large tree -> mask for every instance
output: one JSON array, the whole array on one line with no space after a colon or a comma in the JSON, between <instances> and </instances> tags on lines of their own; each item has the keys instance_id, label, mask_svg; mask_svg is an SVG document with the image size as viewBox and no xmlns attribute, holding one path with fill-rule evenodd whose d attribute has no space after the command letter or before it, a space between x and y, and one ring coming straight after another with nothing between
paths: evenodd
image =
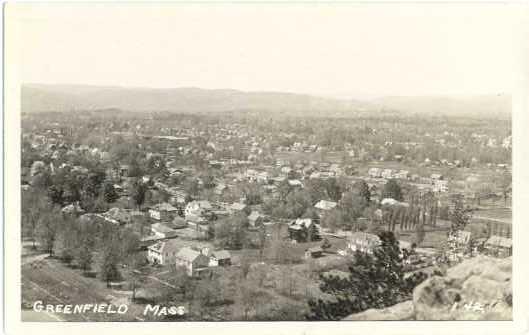
<instances>
[{"instance_id":1,"label":"large tree","mask_svg":"<svg viewBox=\"0 0 529 335\"><path fill-rule=\"evenodd\" d=\"M382 191L382 198L390 198L394 199L398 201L403 201L403 196L401 188L397 181L394 179L390 179L384 186L384 187Z\"/></svg>"},{"instance_id":2,"label":"large tree","mask_svg":"<svg viewBox=\"0 0 529 335\"><path fill-rule=\"evenodd\" d=\"M405 274L403 260L400 255L399 245L393 233L384 231L379 234L381 244L372 255L358 251L350 265L346 276L338 276L322 274L320 278L322 282L320 286L321 291L332 296L332 298L326 299L309 300L310 313L306 316L310 320L339 320L348 315L372 308L382 308L390 306L410 298L413 289L426 275L420 274L405 278Z\"/></svg>"},{"instance_id":3,"label":"large tree","mask_svg":"<svg viewBox=\"0 0 529 335\"><path fill-rule=\"evenodd\" d=\"M356 196L360 197L366 200L366 202L369 202L370 200L371 195L370 191L369 186L364 180L359 180L354 183L351 189L351 193Z\"/></svg>"}]
</instances>

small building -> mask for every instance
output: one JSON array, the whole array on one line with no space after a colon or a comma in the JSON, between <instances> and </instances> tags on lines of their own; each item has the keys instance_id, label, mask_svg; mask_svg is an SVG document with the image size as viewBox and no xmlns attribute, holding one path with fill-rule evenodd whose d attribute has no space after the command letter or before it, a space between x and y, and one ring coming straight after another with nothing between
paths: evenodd
<instances>
[{"instance_id":1,"label":"small building","mask_svg":"<svg viewBox=\"0 0 529 335\"><path fill-rule=\"evenodd\" d=\"M171 223L171 228L176 229L180 229L185 228L187 227L187 223L185 219L181 217L177 216L176 216Z\"/></svg>"},{"instance_id":2,"label":"small building","mask_svg":"<svg viewBox=\"0 0 529 335\"><path fill-rule=\"evenodd\" d=\"M435 174L431 174L430 179L433 181L439 180L443 180L445 178L440 174L433 173Z\"/></svg>"},{"instance_id":3,"label":"small building","mask_svg":"<svg viewBox=\"0 0 529 335\"><path fill-rule=\"evenodd\" d=\"M244 211L247 207L247 205L243 203L234 203L230 205L228 209L231 213L234 213Z\"/></svg>"},{"instance_id":4,"label":"small building","mask_svg":"<svg viewBox=\"0 0 529 335\"><path fill-rule=\"evenodd\" d=\"M299 188L303 187L303 185L301 181L296 179L291 179L293 180L288 180L288 184L292 187L301 187Z\"/></svg>"},{"instance_id":5,"label":"small building","mask_svg":"<svg viewBox=\"0 0 529 335\"><path fill-rule=\"evenodd\" d=\"M379 168L373 167L368 170L368 176L372 178L381 178L382 176L382 170Z\"/></svg>"},{"instance_id":6,"label":"small building","mask_svg":"<svg viewBox=\"0 0 529 335\"><path fill-rule=\"evenodd\" d=\"M156 264L164 265L169 264L173 264L175 261L178 248L176 240L169 240L165 241L161 241L156 243L152 245L147 248L147 258L151 263Z\"/></svg>"},{"instance_id":7,"label":"small building","mask_svg":"<svg viewBox=\"0 0 529 335\"><path fill-rule=\"evenodd\" d=\"M319 240L320 238L320 232L319 225L315 224L313 220L309 218L303 219L297 219L289 224L288 228L289 238L294 241L299 242L305 242Z\"/></svg>"},{"instance_id":8,"label":"small building","mask_svg":"<svg viewBox=\"0 0 529 335\"><path fill-rule=\"evenodd\" d=\"M398 179L401 179L406 180L410 178L410 174L409 171L405 170L400 170L399 172L395 173L394 177Z\"/></svg>"},{"instance_id":9,"label":"small building","mask_svg":"<svg viewBox=\"0 0 529 335\"><path fill-rule=\"evenodd\" d=\"M169 227L162 223L155 223L151 225L151 231L155 238L164 239L173 238L177 236L177 232L173 229Z\"/></svg>"},{"instance_id":10,"label":"small building","mask_svg":"<svg viewBox=\"0 0 529 335\"><path fill-rule=\"evenodd\" d=\"M187 275L194 277L199 275L202 269L208 269L209 263L209 258L201 252L192 249L188 247L184 247L176 254L175 259L175 265L185 267Z\"/></svg>"},{"instance_id":11,"label":"small building","mask_svg":"<svg viewBox=\"0 0 529 335\"><path fill-rule=\"evenodd\" d=\"M307 259L314 258L318 258L323 256L323 250L321 247L317 246L315 247L309 248L305 250L305 258Z\"/></svg>"},{"instance_id":12,"label":"small building","mask_svg":"<svg viewBox=\"0 0 529 335\"><path fill-rule=\"evenodd\" d=\"M448 192L448 181L444 180L434 180L432 190L435 192L440 193L444 193Z\"/></svg>"},{"instance_id":13,"label":"small building","mask_svg":"<svg viewBox=\"0 0 529 335\"><path fill-rule=\"evenodd\" d=\"M230 266L231 264L231 254L226 250L216 250L218 251L213 251L209 257L210 257L209 266Z\"/></svg>"},{"instance_id":14,"label":"small building","mask_svg":"<svg viewBox=\"0 0 529 335\"><path fill-rule=\"evenodd\" d=\"M195 200L197 201L192 201L187 204L184 212L186 216L191 215L202 216L207 212L212 210L212 206L210 202L206 200Z\"/></svg>"},{"instance_id":15,"label":"small building","mask_svg":"<svg viewBox=\"0 0 529 335\"><path fill-rule=\"evenodd\" d=\"M490 255L498 257L508 257L512 255L512 239L499 236L493 234L485 243L484 248L486 252Z\"/></svg>"},{"instance_id":16,"label":"small building","mask_svg":"<svg viewBox=\"0 0 529 335\"><path fill-rule=\"evenodd\" d=\"M248 217L249 225L254 228L261 226L264 222L265 217L257 211L253 210Z\"/></svg>"},{"instance_id":17,"label":"small building","mask_svg":"<svg viewBox=\"0 0 529 335\"><path fill-rule=\"evenodd\" d=\"M314 207L319 210L322 211L328 211L334 209L337 205L337 203L332 201L322 200L321 200L317 203L316 203Z\"/></svg>"},{"instance_id":18,"label":"small building","mask_svg":"<svg viewBox=\"0 0 529 335\"><path fill-rule=\"evenodd\" d=\"M381 177L385 179L389 179L393 178L393 170L391 169L384 169L381 174Z\"/></svg>"},{"instance_id":19,"label":"small building","mask_svg":"<svg viewBox=\"0 0 529 335\"><path fill-rule=\"evenodd\" d=\"M172 220L178 213L178 209L170 204L168 203L161 203L153 206L149 209L149 214L151 218L162 221L172 221Z\"/></svg>"}]
</instances>

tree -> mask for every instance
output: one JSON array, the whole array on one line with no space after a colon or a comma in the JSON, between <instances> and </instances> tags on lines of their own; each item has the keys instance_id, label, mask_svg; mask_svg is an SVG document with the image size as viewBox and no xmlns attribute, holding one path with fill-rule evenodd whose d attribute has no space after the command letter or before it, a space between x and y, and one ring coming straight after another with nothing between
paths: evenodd
<instances>
[{"instance_id":1,"label":"tree","mask_svg":"<svg viewBox=\"0 0 529 335\"><path fill-rule=\"evenodd\" d=\"M53 209L52 211L40 213L41 218L38 222L37 233L37 238L41 247L52 256L53 254L54 248L55 239L56 241L58 227L63 219L59 210Z\"/></svg>"},{"instance_id":2,"label":"tree","mask_svg":"<svg viewBox=\"0 0 529 335\"><path fill-rule=\"evenodd\" d=\"M363 217L365 209L369 206L369 202L366 200L365 196L361 196L358 192L352 191L350 192L346 192L342 198L340 202L340 207L342 208L344 216L344 220L349 223L355 222L358 218Z\"/></svg>"},{"instance_id":3,"label":"tree","mask_svg":"<svg viewBox=\"0 0 529 335\"><path fill-rule=\"evenodd\" d=\"M335 231L338 229L343 227L345 223L344 216L342 210L338 209L339 208L334 208L323 215L321 223L323 227L330 229L331 231Z\"/></svg>"},{"instance_id":4,"label":"tree","mask_svg":"<svg viewBox=\"0 0 529 335\"><path fill-rule=\"evenodd\" d=\"M245 201L248 206L255 205L262 203L262 196L261 191L258 185L256 184L245 184L243 188L243 192L245 200Z\"/></svg>"},{"instance_id":5,"label":"tree","mask_svg":"<svg viewBox=\"0 0 529 335\"><path fill-rule=\"evenodd\" d=\"M21 221L23 236L29 237L32 243L32 248L36 249L36 241L38 237L38 232L41 222L45 217L44 213L48 212L52 209L46 202L45 197L41 193L30 191L22 191L22 200L21 205L22 209L21 214Z\"/></svg>"},{"instance_id":6,"label":"tree","mask_svg":"<svg viewBox=\"0 0 529 335\"><path fill-rule=\"evenodd\" d=\"M75 255L75 250L78 245L78 241L79 235L78 226L74 220L70 217L66 217L57 223L57 234L54 245L54 254L59 258L65 262L70 263L74 259Z\"/></svg>"},{"instance_id":7,"label":"tree","mask_svg":"<svg viewBox=\"0 0 529 335\"><path fill-rule=\"evenodd\" d=\"M467 226L471 219L473 211L470 207L464 205L463 196L459 194L451 196L451 203L453 208L450 214L451 227L451 231L455 232L459 230L463 230Z\"/></svg>"},{"instance_id":8,"label":"tree","mask_svg":"<svg viewBox=\"0 0 529 335\"><path fill-rule=\"evenodd\" d=\"M135 203L138 207L140 210L142 205L145 201L146 195L148 189L145 183L144 184L141 180L137 180L133 183L131 196Z\"/></svg>"},{"instance_id":9,"label":"tree","mask_svg":"<svg viewBox=\"0 0 529 335\"><path fill-rule=\"evenodd\" d=\"M61 186L55 185L51 185L48 189L48 196L53 204L58 204L56 205L62 206L64 202L64 190Z\"/></svg>"},{"instance_id":10,"label":"tree","mask_svg":"<svg viewBox=\"0 0 529 335\"><path fill-rule=\"evenodd\" d=\"M364 180L359 180L354 183L351 189L351 194L359 197L365 199L368 204L370 201L371 195L370 191L369 186Z\"/></svg>"},{"instance_id":11,"label":"tree","mask_svg":"<svg viewBox=\"0 0 529 335\"><path fill-rule=\"evenodd\" d=\"M336 178L329 178L326 182L326 192L330 199L336 202L340 200L342 196L342 188L339 184Z\"/></svg>"},{"instance_id":12,"label":"tree","mask_svg":"<svg viewBox=\"0 0 529 335\"><path fill-rule=\"evenodd\" d=\"M216 224L214 229L215 233L215 244L222 248L235 249L241 249L247 242L247 234L248 220L246 216L242 213L238 213L230 218L221 221Z\"/></svg>"},{"instance_id":13,"label":"tree","mask_svg":"<svg viewBox=\"0 0 529 335\"><path fill-rule=\"evenodd\" d=\"M105 201L108 203L114 203L119 197L119 195L116 190L112 182L106 182L104 185L103 190Z\"/></svg>"},{"instance_id":14,"label":"tree","mask_svg":"<svg viewBox=\"0 0 529 335\"><path fill-rule=\"evenodd\" d=\"M332 246L328 239L326 238L324 238L322 242L321 247L324 250L326 250L332 247Z\"/></svg>"},{"instance_id":15,"label":"tree","mask_svg":"<svg viewBox=\"0 0 529 335\"><path fill-rule=\"evenodd\" d=\"M118 268L118 265L121 259L123 250L122 243L122 236L120 236L119 227L106 224L108 225L103 225L101 230L99 233L98 246L99 254L98 252L99 277L102 281L106 281L108 287L111 281L121 280L121 274Z\"/></svg>"},{"instance_id":16,"label":"tree","mask_svg":"<svg viewBox=\"0 0 529 335\"><path fill-rule=\"evenodd\" d=\"M384 186L382 193L382 198L390 198L394 199L398 201L403 201L403 197L401 188L400 186L395 179L390 179Z\"/></svg>"},{"instance_id":17,"label":"tree","mask_svg":"<svg viewBox=\"0 0 529 335\"><path fill-rule=\"evenodd\" d=\"M405 278L404 263L400 256L398 242L392 232L380 232L381 246L375 250L373 255L358 251L349 267L348 277L320 274L321 283L320 288L321 292L332 295L332 299L309 299L310 313L306 316L310 320L338 320L348 315L360 312L370 308L384 308L410 298L414 287L425 278L424 274Z\"/></svg>"},{"instance_id":18,"label":"tree","mask_svg":"<svg viewBox=\"0 0 529 335\"><path fill-rule=\"evenodd\" d=\"M86 238L81 238L80 244L76 251L75 255L75 259L77 260L78 265L83 272L86 273L91 270L93 259L92 248L89 242L89 239L85 237Z\"/></svg>"}]
</instances>

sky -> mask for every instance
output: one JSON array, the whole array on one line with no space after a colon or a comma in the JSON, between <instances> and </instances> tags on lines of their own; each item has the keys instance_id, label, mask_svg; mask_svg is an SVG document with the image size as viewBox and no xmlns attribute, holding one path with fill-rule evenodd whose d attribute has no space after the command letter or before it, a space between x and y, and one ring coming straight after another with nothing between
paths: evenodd
<instances>
[{"instance_id":1,"label":"sky","mask_svg":"<svg viewBox=\"0 0 529 335\"><path fill-rule=\"evenodd\" d=\"M252 91L279 91L315 94L346 98L361 98L388 95L424 95L508 93L511 89L514 48L516 44L513 31L516 21L511 7L499 4L473 5L331 4L156 4L47 4L8 5L6 33L13 28L17 41L18 73L22 83L88 84L164 88L185 87L228 88Z\"/></svg>"}]
</instances>

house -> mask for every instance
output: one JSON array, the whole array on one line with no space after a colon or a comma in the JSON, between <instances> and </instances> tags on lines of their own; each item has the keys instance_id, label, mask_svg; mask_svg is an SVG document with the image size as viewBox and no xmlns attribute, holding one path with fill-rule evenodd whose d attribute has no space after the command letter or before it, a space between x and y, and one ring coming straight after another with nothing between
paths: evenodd
<instances>
[{"instance_id":1,"label":"house","mask_svg":"<svg viewBox=\"0 0 529 335\"><path fill-rule=\"evenodd\" d=\"M249 225L252 227L257 227L261 226L264 222L265 217L257 211L253 210L248 217Z\"/></svg>"},{"instance_id":2,"label":"house","mask_svg":"<svg viewBox=\"0 0 529 335\"><path fill-rule=\"evenodd\" d=\"M372 254L377 247L381 245L380 238L376 235L368 233L362 232L354 232L351 236L347 245L347 249L351 250L353 252L358 251L370 254Z\"/></svg>"},{"instance_id":3,"label":"house","mask_svg":"<svg viewBox=\"0 0 529 335\"><path fill-rule=\"evenodd\" d=\"M463 247L468 246L470 242L471 232L469 231L458 230L458 231L448 237L448 241L452 246L457 247Z\"/></svg>"},{"instance_id":4,"label":"house","mask_svg":"<svg viewBox=\"0 0 529 335\"><path fill-rule=\"evenodd\" d=\"M149 213L150 217L157 220L166 221L171 221L178 213L178 209L170 204L168 203L161 203L153 206L149 209Z\"/></svg>"},{"instance_id":5,"label":"house","mask_svg":"<svg viewBox=\"0 0 529 335\"><path fill-rule=\"evenodd\" d=\"M337 205L337 203L332 201L322 200L321 200L313 206L320 211L328 211L334 209Z\"/></svg>"},{"instance_id":6,"label":"house","mask_svg":"<svg viewBox=\"0 0 529 335\"><path fill-rule=\"evenodd\" d=\"M175 262L176 266L181 266L185 267L187 275L194 277L199 275L201 271L208 268L209 264L209 258L201 252L192 249L188 247L184 247L176 254L175 258Z\"/></svg>"},{"instance_id":7,"label":"house","mask_svg":"<svg viewBox=\"0 0 529 335\"><path fill-rule=\"evenodd\" d=\"M488 254L498 257L508 257L512 255L512 239L495 235L492 235L485 243L484 248Z\"/></svg>"},{"instance_id":8,"label":"house","mask_svg":"<svg viewBox=\"0 0 529 335\"><path fill-rule=\"evenodd\" d=\"M306 259L315 258L321 257L323 254L323 250L321 247L317 246L305 250L305 257Z\"/></svg>"},{"instance_id":9,"label":"house","mask_svg":"<svg viewBox=\"0 0 529 335\"><path fill-rule=\"evenodd\" d=\"M222 183L220 183L215 187L214 192L215 194L220 196L220 195L224 194L225 190L226 192L228 188L226 184Z\"/></svg>"},{"instance_id":10,"label":"house","mask_svg":"<svg viewBox=\"0 0 529 335\"><path fill-rule=\"evenodd\" d=\"M234 203L229 206L228 210L233 213L244 211L247 207L246 204L240 203Z\"/></svg>"},{"instance_id":11,"label":"house","mask_svg":"<svg viewBox=\"0 0 529 335\"><path fill-rule=\"evenodd\" d=\"M175 262L178 249L177 240L168 240L166 241L161 241L156 243L152 245L147 248L147 258L151 263L156 264L164 265L168 264L172 264Z\"/></svg>"},{"instance_id":12,"label":"house","mask_svg":"<svg viewBox=\"0 0 529 335\"><path fill-rule=\"evenodd\" d=\"M432 181L433 184L434 182L434 181L438 180L442 180L445 178L440 174L439 174L433 173L435 174L431 174L430 178Z\"/></svg>"},{"instance_id":13,"label":"house","mask_svg":"<svg viewBox=\"0 0 529 335\"><path fill-rule=\"evenodd\" d=\"M186 217L189 215L202 216L207 212L212 210L212 207L209 201L205 200L199 200L195 201L192 201L187 204L184 212Z\"/></svg>"},{"instance_id":14,"label":"house","mask_svg":"<svg viewBox=\"0 0 529 335\"><path fill-rule=\"evenodd\" d=\"M114 208L109 209L108 211L103 214L104 218L109 222L122 225L124 224L128 224L132 222L132 217L131 212L121 208L114 207Z\"/></svg>"},{"instance_id":15,"label":"house","mask_svg":"<svg viewBox=\"0 0 529 335\"><path fill-rule=\"evenodd\" d=\"M382 176L382 170L378 168L374 167L368 170L368 176L372 178L381 178Z\"/></svg>"},{"instance_id":16,"label":"house","mask_svg":"<svg viewBox=\"0 0 529 335\"><path fill-rule=\"evenodd\" d=\"M187 223L185 219L178 216L176 216L171 223L171 227L174 229L180 229L185 228L187 227Z\"/></svg>"},{"instance_id":17,"label":"house","mask_svg":"<svg viewBox=\"0 0 529 335\"><path fill-rule=\"evenodd\" d=\"M231 264L231 254L226 250L216 250L218 251L213 251L210 255L209 266L230 266Z\"/></svg>"},{"instance_id":18,"label":"house","mask_svg":"<svg viewBox=\"0 0 529 335\"><path fill-rule=\"evenodd\" d=\"M78 215L83 214L84 212L84 210L80 207L79 203L74 203L76 204L70 204L62 208L61 211L63 214Z\"/></svg>"},{"instance_id":19,"label":"house","mask_svg":"<svg viewBox=\"0 0 529 335\"><path fill-rule=\"evenodd\" d=\"M409 171L405 170L400 170L399 172L395 173L394 177L398 179L408 179L410 178L410 174Z\"/></svg>"},{"instance_id":20,"label":"house","mask_svg":"<svg viewBox=\"0 0 529 335\"><path fill-rule=\"evenodd\" d=\"M288 180L288 184L292 187L303 187L303 185L301 181L296 179L291 179L293 180Z\"/></svg>"},{"instance_id":21,"label":"house","mask_svg":"<svg viewBox=\"0 0 529 335\"><path fill-rule=\"evenodd\" d=\"M305 242L319 240L320 238L319 234L320 230L319 225L315 224L313 220L309 218L303 219L297 219L289 224L288 229L289 234L289 238L297 242Z\"/></svg>"},{"instance_id":22,"label":"house","mask_svg":"<svg viewBox=\"0 0 529 335\"><path fill-rule=\"evenodd\" d=\"M443 193L449 192L448 191L448 181L444 180L434 180L433 187L434 188L432 188L434 192Z\"/></svg>"},{"instance_id":23,"label":"house","mask_svg":"<svg viewBox=\"0 0 529 335\"><path fill-rule=\"evenodd\" d=\"M177 236L176 231L162 223L155 223L151 225L151 231L153 235L157 238L162 239L173 238Z\"/></svg>"},{"instance_id":24,"label":"house","mask_svg":"<svg viewBox=\"0 0 529 335\"><path fill-rule=\"evenodd\" d=\"M381 177L385 179L391 179L393 176L393 170L391 169L384 169L381 173Z\"/></svg>"}]
</instances>

